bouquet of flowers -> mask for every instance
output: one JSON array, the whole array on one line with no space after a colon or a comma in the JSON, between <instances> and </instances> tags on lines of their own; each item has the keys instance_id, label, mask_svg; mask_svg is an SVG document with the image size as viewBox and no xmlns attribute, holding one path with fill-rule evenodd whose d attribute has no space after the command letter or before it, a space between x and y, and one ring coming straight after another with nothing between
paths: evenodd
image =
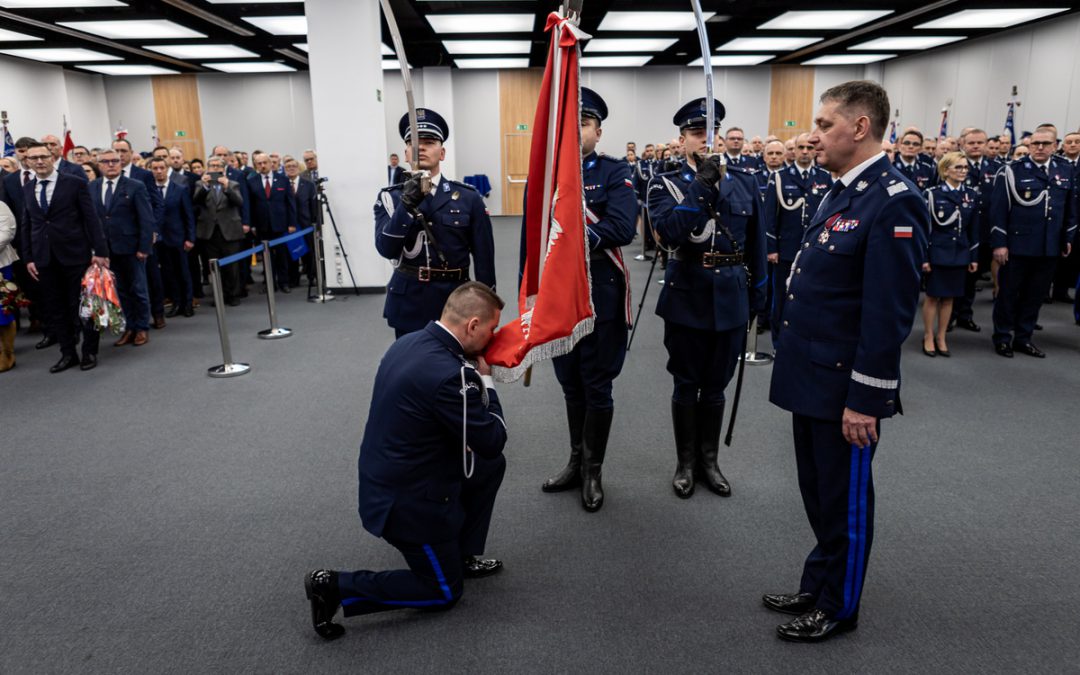
<instances>
[{"instance_id":1,"label":"bouquet of flowers","mask_svg":"<svg viewBox=\"0 0 1080 675\"><path fill-rule=\"evenodd\" d=\"M19 308L23 308L29 306L29 301L14 282L0 277L0 314L7 315L14 314Z\"/></svg>"},{"instance_id":2,"label":"bouquet of flowers","mask_svg":"<svg viewBox=\"0 0 1080 675\"><path fill-rule=\"evenodd\" d=\"M120 334L127 325L120 304L116 287L115 276L110 270L94 263L87 270L82 280L82 290L80 298L80 318L87 322L95 329L100 332L107 330L114 334Z\"/></svg>"}]
</instances>

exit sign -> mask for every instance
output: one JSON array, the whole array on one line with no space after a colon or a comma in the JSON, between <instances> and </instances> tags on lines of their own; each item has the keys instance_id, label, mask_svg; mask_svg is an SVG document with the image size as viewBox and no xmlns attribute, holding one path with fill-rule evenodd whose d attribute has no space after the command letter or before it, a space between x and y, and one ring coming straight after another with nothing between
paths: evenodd
<instances>
[{"instance_id":1,"label":"exit sign","mask_svg":"<svg viewBox=\"0 0 1080 675\"><path fill-rule=\"evenodd\" d=\"M186 132L181 130L177 130L179 131L175 131L175 137L184 137L186 136Z\"/></svg>"},{"instance_id":2,"label":"exit sign","mask_svg":"<svg viewBox=\"0 0 1080 675\"><path fill-rule=\"evenodd\" d=\"M788 120L786 121L785 122L785 127L795 127L796 125L796 121L792 120Z\"/></svg>"},{"instance_id":3,"label":"exit sign","mask_svg":"<svg viewBox=\"0 0 1080 675\"><path fill-rule=\"evenodd\" d=\"M517 131L527 131L528 129L528 125L526 124L517 124L516 127Z\"/></svg>"}]
</instances>

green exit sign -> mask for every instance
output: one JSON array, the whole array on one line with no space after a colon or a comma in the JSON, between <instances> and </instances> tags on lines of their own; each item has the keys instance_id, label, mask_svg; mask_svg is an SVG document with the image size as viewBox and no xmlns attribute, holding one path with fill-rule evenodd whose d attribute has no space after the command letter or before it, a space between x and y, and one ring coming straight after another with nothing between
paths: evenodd
<instances>
[{"instance_id":1,"label":"green exit sign","mask_svg":"<svg viewBox=\"0 0 1080 675\"><path fill-rule=\"evenodd\" d=\"M175 137L183 137L187 136L185 131L177 130L179 131L175 131Z\"/></svg>"},{"instance_id":2,"label":"green exit sign","mask_svg":"<svg viewBox=\"0 0 1080 675\"><path fill-rule=\"evenodd\" d=\"M517 124L516 127L517 131L527 131L528 129L528 125L526 124Z\"/></svg>"},{"instance_id":3,"label":"green exit sign","mask_svg":"<svg viewBox=\"0 0 1080 675\"><path fill-rule=\"evenodd\" d=\"M796 125L796 121L792 120L788 120L786 121L785 122L785 127L795 127Z\"/></svg>"}]
</instances>

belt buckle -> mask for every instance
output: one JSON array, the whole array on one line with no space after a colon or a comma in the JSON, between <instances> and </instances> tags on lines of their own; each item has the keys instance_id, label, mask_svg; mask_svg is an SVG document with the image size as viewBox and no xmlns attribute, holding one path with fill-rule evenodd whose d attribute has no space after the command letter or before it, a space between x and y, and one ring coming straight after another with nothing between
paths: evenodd
<instances>
[{"instance_id":1,"label":"belt buckle","mask_svg":"<svg viewBox=\"0 0 1080 675\"><path fill-rule=\"evenodd\" d=\"M426 266L419 266L418 269L418 280L422 282L430 282L431 278L431 268Z\"/></svg>"},{"instance_id":2,"label":"belt buckle","mask_svg":"<svg viewBox=\"0 0 1080 675\"><path fill-rule=\"evenodd\" d=\"M702 253L702 266L707 269L715 267L718 254L712 251Z\"/></svg>"}]
</instances>

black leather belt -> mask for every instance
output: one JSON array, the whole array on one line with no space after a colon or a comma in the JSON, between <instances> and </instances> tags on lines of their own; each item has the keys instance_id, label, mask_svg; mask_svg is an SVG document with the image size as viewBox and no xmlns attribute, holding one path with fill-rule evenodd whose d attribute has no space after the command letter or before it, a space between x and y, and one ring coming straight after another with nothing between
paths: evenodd
<instances>
[{"instance_id":1,"label":"black leather belt","mask_svg":"<svg viewBox=\"0 0 1080 675\"><path fill-rule=\"evenodd\" d=\"M677 250L671 254L672 259L677 261L696 264L699 264L706 268L735 266L743 264L743 255L740 253L724 253L712 251L702 252L695 251L687 252Z\"/></svg>"},{"instance_id":2,"label":"black leather belt","mask_svg":"<svg viewBox=\"0 0 1080 675\"><path fill-rule=\"evenodd\" d=\"M402 263L396 266L396 270L410 277L417 279L422 282L439 281L465 281L469 280L469 268L435 268L424 266L413 266Z\"/></svg>"}]
</instances>

